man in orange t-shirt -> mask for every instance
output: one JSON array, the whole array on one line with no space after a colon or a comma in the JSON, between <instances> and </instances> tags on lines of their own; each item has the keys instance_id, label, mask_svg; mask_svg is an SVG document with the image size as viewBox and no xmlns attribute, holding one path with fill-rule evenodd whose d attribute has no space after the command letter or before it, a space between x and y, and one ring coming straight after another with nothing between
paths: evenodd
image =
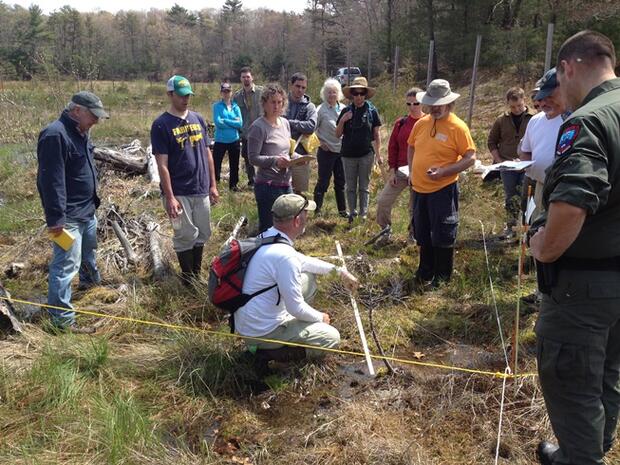
<instances>
[{"instance_id":1,"label":"man in orange t-shirt","mask_svg":"<svg viewBox=\"0 0 620 465\"><path fill-rule=\"evenodd\" d=\"M445 80L437 79L430 83L426 92L421 92L416 95L416 100L429 107L429 114L418 121L414 127L408 139L409 148L408 156L410 179L414 195L412 218L415 238L420 247L420 260L415 280L420 284L431 283L433 287L450 280L453 268L453 257L458 225L458 174L474 164L476 147L466 124L452 112L454 108L454 102L460 95L451 91L449 83Z\"/></svg>"}]
</instances>

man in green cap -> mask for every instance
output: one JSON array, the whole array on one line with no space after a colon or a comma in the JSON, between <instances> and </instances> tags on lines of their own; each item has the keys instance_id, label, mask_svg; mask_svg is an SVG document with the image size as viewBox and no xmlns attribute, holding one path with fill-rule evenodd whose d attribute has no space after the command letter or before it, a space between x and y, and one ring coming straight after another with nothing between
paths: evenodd
<instances>
[{"instance_id":1,"label":"man in green cap","mask_svg":"<svg viewBox=\"0 0 620 465\"><path fill-rule=\"evenodd\" d=\"M90 129L101 120L109 117L100 99L93 93L84 91L75 93L58 119L42 130L39 136L37 148L38 167L37 185L44 211L50 238L57 238L67 233L74 238L67 249L53 243L53 257L49 266L48 289L48 305L65 308L66 312L55 308L49 308L52 324L58 328L71 330L75 332L93 332L92 328L77 327L71 303L71 280L79 272L80 287L85 288L99 284L101 280L96 261L97 239L96 235L97 221L95 214L100 202L97 192L97 173L92 153L90 138Z\"/></svg>"},{"instance_id":2,"label":"man in green cap","mask_svg":"<svg viewBox=\"0 0 620 465\"><path fill-rule=\"evenodd\" d=\"M554 162L547 174L543 190L543 206L546 210L533 226L537 231L530 240L532 254L538 261L539 287L544 294L536 331L538 342L538 371L545 401L558 446L543 441L538 447L539 460L544 465L602 465L605 453L613 446L620 404L620 81L614 74L616 59L614 46L608 38L596 32L583 31L566 40L558 53L557 74L561 94L572 114L560 128Z\"/></svg>"},{"instance_id":3,"label":"man in green cap","mask_svg":"<svg viewBox=\"0 0 620 465\"><path fill-rule=\"evenodd\" d=\"M175 74L167 81L167 92L171 107L153 122L151 129L151 140L153 153L156 159L160 176L164 207L171 220L174 232L173 247L177 255L181 269L184 284L189 285L198 279L201 271L203 248L211 234L210 217L210 205L218 202L219 196L216 184L213 158L209 148L206 123L200 114L189 110L189 102L193 93L189 79Z\"/></svg>"}]
</instances>

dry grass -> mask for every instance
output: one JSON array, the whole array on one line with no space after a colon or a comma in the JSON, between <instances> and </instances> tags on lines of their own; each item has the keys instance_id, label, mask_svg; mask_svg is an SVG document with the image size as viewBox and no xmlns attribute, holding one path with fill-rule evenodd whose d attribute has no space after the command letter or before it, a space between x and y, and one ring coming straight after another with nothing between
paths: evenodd
<instances>
[{"instance_id":1,"label":"dry grass","mask_svg":"<svg viewBox=\"0 0 620 465\"><path fill-rule=\"evenodd\" d=\"M0 340L0 463L23 464L170 464L395 464L436 465L493 463L502 380L401 365L396 376L386 376L381 364L375 363L381 374L374 380L360 374L365 362L348 356L334 356L325 364L288 367L268 380L271 389L256 394L256 377L241 359L241 343L200 333L169 330L127 322L80 317L100 326L96 337L50 335L37 324L25 324L25 334ZM350 267L364 281L358 300L367 329L367 308L374 308L376 331L387 353L398 356L502 371L502 355L488 284L488 275L481 245L480 219L488 233L498 232L504 224L500 189L466 174L462 182L461 224L454 282L441 290L421 295L405 292L418 260L416 248L406 246L407 200L403 195L395 208L395 245L378 250L362 244L380 228L371 221L351 227L336 217L332 192L327 193L324 218L312 221L298 247L307 254L324 257L335 256L334 239L340 239ZM102 182L100 262L108 285L75 295L75 306L104 313L227 331L221 315L207 303L205 286L190 294L171 276L159 282L152 281L146 256L135 267L119 259L123 251L104 218L113 206L131 226L148 215L160 223L164 256L175 266L169 238L171 231L159 200L144 180L105 173ZM0 126L1 140L21 143L0 150L0 195L13 213L11 221L0 220L0 270L12 261L25 261L28 267L22 277L3 281L16 298L44 299L49 246L42 234L42 217L33 183L32 153L37 130L56 115L70 89L58 84L44 99L42 82L18 85L8 84L1 110L23 115L23 132ZM552 437L536 378L508 382L500 464L536 464L533 452L537 440ZM136 135L146 142L150 120L162 110L160 93L145 83L103 83L95 83L95 90L111 103L115 119L94 130L95 140L125 143ZM516 299L516 247L491 248L491 271L506 336L510 332ZM346 291L335 278L325 278L314 304L329 311L343 338L343 349L361 349ZM251 227L257 222L253 194L248 191L232 195L222 188L222 205L213 209L214 234L205 255L213 256L241 214L248 215ZM477 95L474 134L485 159L484 136L502 104L505 78L489 79L483 72ZM531 331L535 315L522 321L523 335L530 335L522 350L523 370L534 371ZM378 95L376 104L388 114L401 113L398 96ZM468 89L459 89L463 96L457 111L463 116ZM527 276L522 294L533 290L533 278ZM142 254L145 249L137 234L130 238ZM196 101L199 110L208 114L207 99ZM27 164L17 160L17 153L27 153ZM374 178L372 199L382 183Z\"/></svg>"}]
</instances>

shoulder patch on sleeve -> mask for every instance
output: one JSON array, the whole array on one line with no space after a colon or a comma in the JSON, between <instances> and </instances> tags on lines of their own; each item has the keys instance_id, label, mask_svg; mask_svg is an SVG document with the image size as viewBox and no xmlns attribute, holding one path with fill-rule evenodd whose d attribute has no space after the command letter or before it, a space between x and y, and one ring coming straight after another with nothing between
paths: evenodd
<instances>
[{"instance_id":1,"label":"shoulder patch on sleeve","mask_svg":"<svg viewBox=\"0 0 620 465\"><path fill-rule=\"evenodd\" d=\"M575 140L576 140L580 130L580 126L574 124L566 127L563 131L559 139L556 150L556 155L560 156L566 153L573 145Z\"/></svg>"}]
</instances>

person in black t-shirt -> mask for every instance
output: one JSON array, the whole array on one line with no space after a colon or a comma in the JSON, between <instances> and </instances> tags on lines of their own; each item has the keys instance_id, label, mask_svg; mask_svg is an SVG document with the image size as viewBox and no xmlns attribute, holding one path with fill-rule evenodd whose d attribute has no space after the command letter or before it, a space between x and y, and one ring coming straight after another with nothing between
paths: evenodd
<instances>
[{"instance_id":1,"label":"person in black t-shirt","mask_svg":"<svg viewBox=\"0 0 620 465\"><path fill-rule=\"evenodd\" d=\"M377 110L372 103L366 100L375 94L375 89L368 86L366 78L360 77L354 79L353 83L343 89L343 95L354 102L341 111L336 125L336 136L342 138L341 154L344 166L349 222L358 215L357 202L359 193L359 214L363 220L367 218L369 201L369 186L370 176L374 162L382 165L382 158L380 152L381 146L379 132L379 128L382 124Z\"/></svg>"}]
</instances>

